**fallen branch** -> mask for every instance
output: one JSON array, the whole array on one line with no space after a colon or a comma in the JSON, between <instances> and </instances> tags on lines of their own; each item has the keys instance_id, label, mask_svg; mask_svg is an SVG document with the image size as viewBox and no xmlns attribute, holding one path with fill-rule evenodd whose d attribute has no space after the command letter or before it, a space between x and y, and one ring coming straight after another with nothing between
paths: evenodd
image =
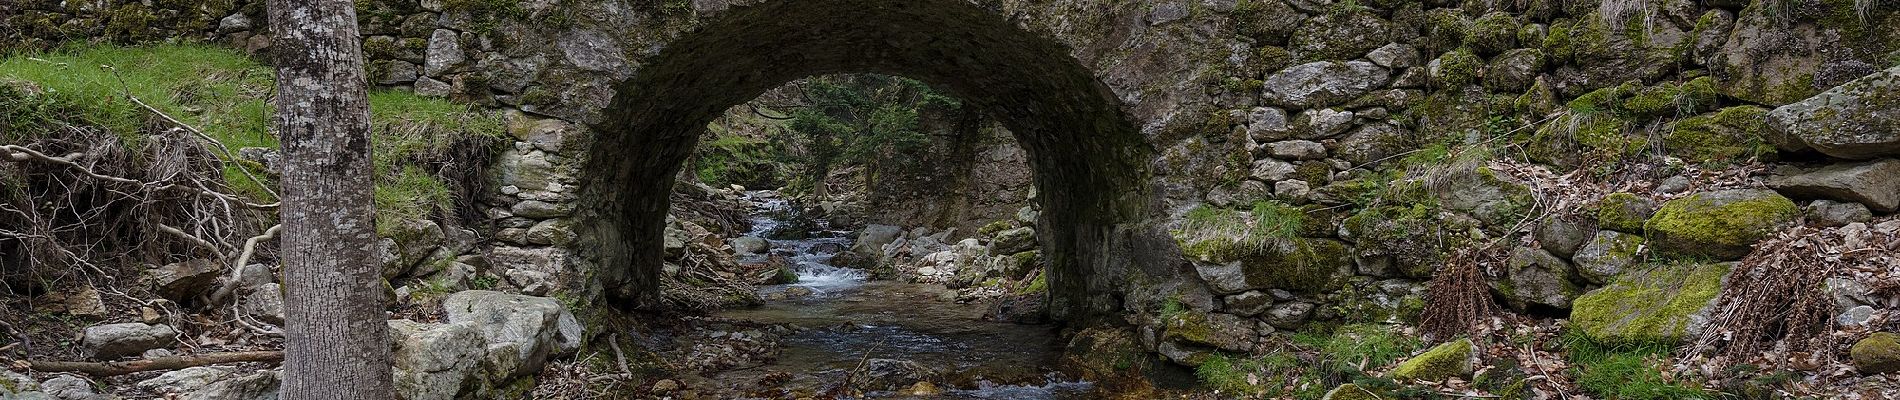
<instances>
[{"instance_id":1,"label":"fallen branch","mask_svg":"<svg viewBox=\"0 0 1900 400\"><path fill-rule=\"evenodd\" d=\"M74 161L85 153L74 153L58 157L48 155L26 147L15 145L0 145L0 156L5 156L1 160L16 162L35 161L50 163L73 169L91 178L123 184L140 186L154 192L177 190L210 196L247 208L262 210L275 210L280 203L259 204L246 201L233 195L172 183L146 182L132 179L100 174Z\"/></svg>"},{"instance_id":2,"label":"fallen branch","mask_svg":"<svg viewBox=\"0 0 1900 400\"><path fill-rule=\"evenodd\" d=\"M245 241L241 252L232 265L230 274L224 278L221 286L208 297L213 302L221 302L235 291L240 281L242 271L249 262L250 258L255 254L256 245L262 241L274 239L282 229L282 225L277 223L261 234L250 238Z\"/></svg>"},{"instance_id":3,"label":"fallen branch","mask_svg":"<svg viewBox=\"0 0 1900 400\"><path fill-rule=\"evenodd\" d=\"M254 351L166 357L130 361L96 362L29 361L28 369L41 372L78 372L97 377L122 375L140 372L162 370L171 370L210 365L249 362L281 362L285 354L281 351Z\"/></svg>"}]
</instances>

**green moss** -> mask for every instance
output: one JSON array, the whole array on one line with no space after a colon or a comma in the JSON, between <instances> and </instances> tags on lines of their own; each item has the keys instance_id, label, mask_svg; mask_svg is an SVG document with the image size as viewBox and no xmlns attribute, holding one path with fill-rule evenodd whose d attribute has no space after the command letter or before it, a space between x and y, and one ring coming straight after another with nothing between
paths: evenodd
<instances>
[{"instance_id":1,"label":"green moss","mask_svg":"<svg viewBox=\"0 0 1900 400\"><path fill-rule=\"evenodd\" d=\"M1448 88L1456 88L1477 82L1480 70L1483 66L1483 60L1467 48L1460 48L1444 54L1440 56L1437 75L1439 87Z\"/></svg>"},{"instance_id":2,"label":"green moss","mask_svg":"<svg viewBox=\"0 0 1900 400\"><path fill-rule=\"evenodd\" d=\"M1548 33L1542 41L1542 47L1549 59L1550 64L1559 65L1572 60L1575 54L1575 48L1572 37L1574 24L1567 21L1559 21L1551 24Z\"/></svg>"},{"instance_id":3,"label":"green moss","mask_svg":"<svg viewBox=\"0 0 1900 400\"><path fill-rule=\"evenodd\" d=\"M1598 203L1598 223L1602 228L1626 232L1640 233L1651 212L1651 203L1631 193L1619 192L1607 196Z\"/></svg>"},{"instance_id":4,"label":"green moss","mask_svg":"<svg viewBox=\"0 0 1900 400\"><path fill-rule=\"evenodd\" d=\"M1322 400L1378 400L1386 398L1369 389L1362 388L1355 384L1347 383L1339 386L1326 393Z\"/></svg>"},{"instance_id":5,"label":"green moss","mask_svg":"<svg viewBox=\"0 0 1900 400\"><path fill-rule=\"evenodd\" d=\"M1250 254L1240 259L1246 281L1251 286L1277 288L1307 293L1322 292L1335 289L1339 284L1339 275L1342 268L1351 265L1351 258L1347 248L1339 242L1331 240L1302 238L1281 241L1270 250Z\"/></svg>"},{"instance_id":6,"label":"green moss","mask_svg":"<svg viewBox=\"0 0 1900 400\"><path fill-rule=\"evenodd\" d=\"M1471 360L1475 345L1467 338L1441 344L1419 355L1400 363L1392 372L1394 379L1409 380L1442 381L1454 377L1468 377L1473 368Z\"/></svg>"},{"instance_id":7,"label":"green moss","mask_svg":"<svg viewBox=\"0 0 1900 400\"><path fill-rule=\"evenodd\" d=\"M1464 43L1481 54L1496 54L1516 47L1516 37L1518 26L1517 18L1509 13L1501 11L1497 11L1486 14L1475 20L1465 32Z\"/></svg>"},{"instance_id":8,"label":"green moss","mask_svg":"<svg viewBox=\"0 0 1900 400\"><path fill-rule=\"evenodd\" d=\"M1176 339L1196 343L1208 343L1213 336L1213 329L1206 319L1206 315L1198 312L1184 311L1178 311L1167 314L1163 321L1163 340L1171 340Z\"/></svg>"},{"instance_id":9,"label":"green moss","mask_svg":"<svg viewBox=\"0 0 1900 400\"><path fill-rule=\"evenodd\" d=\"M1850 349L1850 357L1858 370L1865 374L1876 374L1900 371L1900 334L1889 332L1878 332L1869 335L1854 344Z\"/></svg>"},{"instance_id":10,"label":"green moss","mask_svg":"<svg viewBox=\"0 0 1900 400\"><path fill-rule=\"evenodd\" d=\"M1011 220L998 220L985 225L978 230L978 233L985 236L992 235L998 232L1014 228L1016 224Z\"/></svg>"},{"instance_id":11,"label":"green moss","mask_svg":"<svg viewBox=\"0 0 1900 400\"><path fill-rule=\"evenodd\" d=\"M1748 157L1774 154L1773 146L1767 143L1764 136L1767 131L1765 120L1767 109L1756 106L1737 106L1723 109L1717 113L1700 115L1679 120L1669 125L1664 138L1665 148L1670 154L1699 163L1728 164Z\"/></svg>"},{"instance_id":12,"label":"green moss","mask_svg":"<svg viewBox=\"0 0 1900 400\"><path fill-rule=\"evenodd\" d=\"M1574 301L1570 316L1572 325L1595 341L1618 344L1673 344L1686 340L1693 317L1709 306L1719 293L1724 279L1730 271L1731 265L1718 263L1676 262L1652 265L1641 271L1626 272L1609 285L1581 296Z\"/></svg>"},{"instance_id":13,"label":"green moss","mask_svg":"<svg viewBox=\"0 0 1900 400\"><path fill-rule=\"evenodd\" d=\"M1031 281L1021 289L1017 290L1017 294L1024 294L1047 293L1047 287L1046 274L1039 271ZM1030 253L1027 252L1018 254L1018 255Z\"/></svg>"},{"instance_id":14,"label":"green moss","mask_svg":"<svg viewBox=\"0 0 1900 400\"><path fill-rule=\"evenodd\" d=\"M1799 209L1792 201L1772 192L1763 192L1744 200L1730 201L1725 204L1717 203L1711 193L1701 193L1669 201L1646 223L1645 229L1658 244L1658 249L1676 254L1734 259L1746 254L1751 245L1799 216Z\"/></svg>"}]
</instances>

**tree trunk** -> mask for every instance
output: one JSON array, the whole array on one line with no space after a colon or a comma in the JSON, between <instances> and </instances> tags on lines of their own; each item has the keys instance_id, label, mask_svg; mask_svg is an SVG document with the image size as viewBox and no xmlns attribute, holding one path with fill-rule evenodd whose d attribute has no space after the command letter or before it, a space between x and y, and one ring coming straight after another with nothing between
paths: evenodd
<instances>
[{"instance_id":1,"label":"tree trunk","mask_svg":"<svg viewBox=\"0 0 1900 400\"><path fill-rule=\"evenodd\" d=\"M374 228L373 189L366 80L353 2L346 0L268 0L277 80L275 126L283 149L281 257L285 270L286 354L281 395L285 399L387 399L394 398L384 305L386 294L373 248L377 237Z\"/></svg>"}]
</instances>

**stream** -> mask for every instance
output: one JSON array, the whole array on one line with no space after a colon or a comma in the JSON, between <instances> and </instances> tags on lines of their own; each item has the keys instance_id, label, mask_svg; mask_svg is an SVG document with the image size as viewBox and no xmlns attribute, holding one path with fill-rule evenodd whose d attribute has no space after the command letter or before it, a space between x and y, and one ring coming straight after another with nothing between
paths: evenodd
<instances>
[{"instance_id":1,"label":"stream","mask_svg":"<svg viewBox=\"0 0 1900 400\"><path fill-rule=\"evenodd\" d=\"M982 321L985 305L940 300L944 287L887 280L869 280L866 271L828 265L831 256L852 246L854 232L831 229L820 224L805 240L772 240L770 253L786 257L796 264L797 283L759 287L761 297L767 299L762 307L721 311L714 317L759 326L769 326L780 332L776 356L759 366L701 373L710 383L777 381L779 396L814 393L821 398L981 399L1083 399L1092 385L1064 378L1055 368L1063 346L1056 327ZM772 212L786 206L782 200L757 198L753 192L747 196L760 206L753 216L754 236L762 236L781 225ZM930 395L916 395L909 389L920 380L935 383ZM764 262L767 254L742 257L743 262ZM850 386L864 387L864 392L838 389ZM847 380L866 384L844 385Z\"/></svg>"}]
</instances>

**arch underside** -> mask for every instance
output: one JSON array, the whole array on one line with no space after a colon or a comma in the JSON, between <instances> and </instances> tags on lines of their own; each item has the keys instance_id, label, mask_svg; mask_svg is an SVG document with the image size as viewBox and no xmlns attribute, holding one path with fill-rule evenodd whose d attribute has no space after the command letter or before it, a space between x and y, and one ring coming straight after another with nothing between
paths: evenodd
<instances>
[{"instance_id":1,"label":"arch underside","mask_svg":"<svg viewBox=\"0 0 1900 400\"><path fill-rule=\"evenodd\" d=\"M919 0L870 3L846 0L773 1L728 10L670 44L619 87L604 117L584 174L589 178L584 220L600 243L591 245L607 295L631 307L657 306L661 246L670 190L680 166L690 155L706 124L727 109L800 77L839 73L875 73L905 76L925 81L960 98L1004 123L1028 152L1043 216L1038 226L1049 267L1051 310L1060 317L1111 312L1118 306L1116 272L1130 257L1113 250L1117 237L1142 218L1147 189L1146 163L1152 150L1118 106L1113 93L1057 43L1021 29L997 14L960 0Z\"/></svg>"}]
</instances>

